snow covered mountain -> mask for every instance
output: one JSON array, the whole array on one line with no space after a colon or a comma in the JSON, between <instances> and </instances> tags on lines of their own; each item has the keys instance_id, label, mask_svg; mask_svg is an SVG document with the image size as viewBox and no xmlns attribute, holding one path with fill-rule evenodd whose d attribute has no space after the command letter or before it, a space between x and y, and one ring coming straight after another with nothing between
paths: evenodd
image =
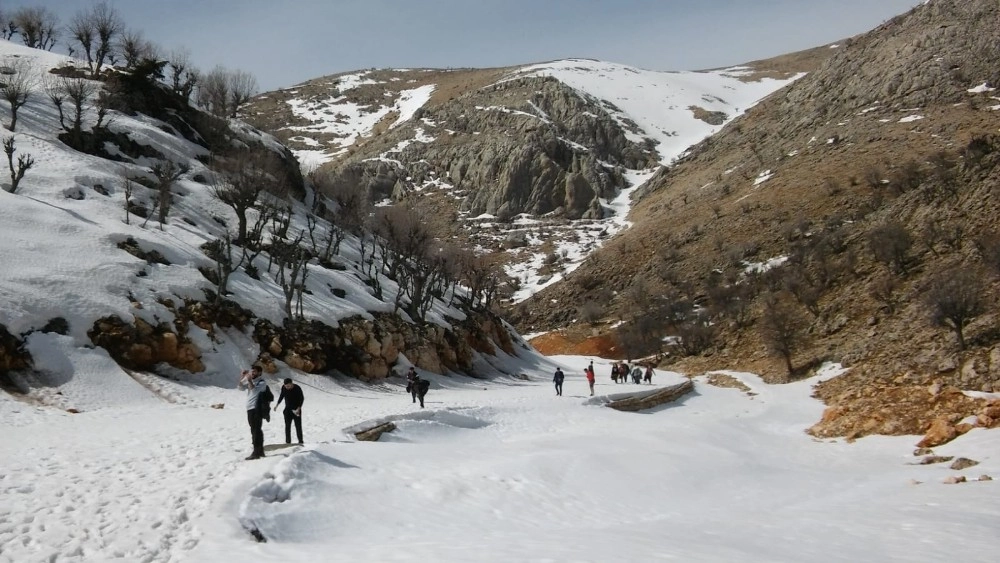
<instances>
[{"instance_id":1,"label":"snow covered mountain","mask_svg":"<svg viewBox=\"0 0 1000 563\"><path fill-rule=\"evenodd\" d=\"M603 61L572 59L502 69L376 69L330 76L259 96L242 113L251 122L285 140L308 170L320 191L333 192L361 184L373 200L402 201L420 208L442 238L455 237L486 252L498 252L493 259L503 263L512 282L513 301L523 300L542 287L558 282L605 240L626 227L631 194L662 164L667 164L753 106L757 101L798 78L831 51L821 47L774 72L765 61L735 68L698 72L655 72Z\"/></svg>"}]
</instances>

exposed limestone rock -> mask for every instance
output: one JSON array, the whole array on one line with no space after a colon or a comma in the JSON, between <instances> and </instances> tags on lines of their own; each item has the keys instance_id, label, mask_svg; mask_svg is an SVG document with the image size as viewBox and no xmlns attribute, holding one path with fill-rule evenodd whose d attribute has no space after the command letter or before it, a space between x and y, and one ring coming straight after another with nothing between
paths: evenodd
<instances>
[{"instance_id":1,"label":"exposed limestone rock","mask_svg":"<svg viewBox=\"0 0 1000 563\"><path fill-rule=\"evenodd\" d=\"M192 372L203 372L205 368L200 359L201 354L196 345L187 339L172 332L169 324L163 323L153 326L140 319L135 319L134 324L129 324L116 316L112 316L96 320L88 335L93 343L107 350L111 357L125 368L144 371L152 370L157 363L166 363L174 367Z\"/></svg>"},{"instance_id":2,"label":"exposed limestone rock","mask_svg":"<svg viewBox=\"0 0 1000 563\"><path fill-rule=\"evenodd\" d=\"M31 362L30 354L23 347L23 343L17 338L9 333L5 326L0 325L0 374L4 374L9 371L14 370L24 369L30 366Z\"/></svg>"},{"instance_id":3,"label":"exposed limestone rock","mask_svg":"<svg viewBox=\"0 0 1000 563\"><path fill-rule=\"evenodd\" d=\"M943 480L943 484L956 484L968 482L965 476L950 476Z\"/></svg>"},{"instance_id":4,"label":"exposed limestone rock","mask_svg":"<svg viewBox=\"0 0 1000 563\"><path fill-rule=\"evenodd\" d=\"M633 412L648 409L663 404L675 401L688 393L694 391L694 384L690 379L679 384L648 392L639 393L631 397L610 402L606 406L620 411Z\"/></svg>"},{"instance_id":5,"label":"exposed limestone rock","mask_svg":"<svg viewBox=\"0 0 1000 563\"><path fill-rule=\"evenodd\" d=\"M960 457L951 464L950 469L955 470L962 470L979 464L979 462L977 461L962 457Z\"/></svg>"},{"instance_id":6,"label":"exposed limestone rock","mask_svg":"<svg viewBox=\"0 0 1000 563\"><path fill-rule=\"evenodd\" d=\"M375 146L322 170L334 188L362 186L373 200L399 198L430 180L440 180L466 195L460 207L473 216L486 213L508 218L524 212L539 216L556 211L568 218L600 218L603 214L598 198L609 198L626 185L620 167L643 168L656 164L655 155L645 146L628 141L621 127L596 100L587 98L553 78L534 77L509 80L467 94L439 106L424 108L422 118L438 124L436 141L410 143L397 149L402 142L413 137L413 127L400 127L370 142ZM392 160L369 158L376 146L391 152Z\"/></svg>"},{"instance_id":7,"label":"exposed limestone rock","mask_svg":"<svg viewBox=\"0 0 1000 563\"><path fill-rule=\"evenodd\" d=\"M391 432L396 429L396 425L392 422L385 422L368 429L356 432L354 437L359 441L378 441L382 434L387 432Z\"/></svg>"},{"instance_id":8,"label":"exposed limestone rock","mask_svg":"<svg viewBox=\"0 0 1000 563\"><path fill-rule=\"evenodd\" d=\"M456 322L451 330L433 324L417 325L405 322L396 315L378 314L371 319L355 318L341 320L337 328L314 321L295 323L285 327L277 327L267 321L257 320L253 336L270 355L298 369L313 373L323 373L336 370L369 382L383 380L391 374L391 368L402 354L421 369L437 373L455 371L474 376L473 359L475 353L495 354L497 345L506 352L513 353L513 343L507 331L488 315L471 314L466 321Z\"/></svg>"},{"instance_id":9,"label":"exposed limestone rock","mask_svg":"<svg viewBox=\"0 0 1000 563\"><path fill-rule=\"evenodd\" d=\"M934 420L921 441L916 444L920 447L934 447L949 442L959 435L958 431L952 423L946 418L939 418Z\"/></svg>"}]
</instances>

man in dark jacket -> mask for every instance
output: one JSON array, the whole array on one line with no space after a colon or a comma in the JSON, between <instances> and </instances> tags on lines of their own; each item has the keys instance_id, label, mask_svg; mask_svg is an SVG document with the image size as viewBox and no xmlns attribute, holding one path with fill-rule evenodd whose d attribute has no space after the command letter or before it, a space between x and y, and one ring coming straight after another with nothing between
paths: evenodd
<instances>
[{"instance_id":1,"label":"man in dark jacket","mask_svg":"<svg viewBox=\"0 0 1000 563\"><path fill-rule=\"evenodd\" d=\"M418 389L416 383L418 376L413 366L411 366L408 371L406 375L407 386L406 387L406 391L411 394L412 402L415 403L417 402Z\"/></svg>"},{"instance_id":2,"label":"man in dark jacket","mask_svg":"<svg viewBox=\"0 0 1000 563\"><path fill-rule=\"evenodd\" d=\"M553 380L554 382L557 396L562 396L562 389L565 376L560 367L556 369Z\"/></svg>"},{"instance_id":3,"label":"man in dark jacket","mask_svg":"<svg viewBox=\"0 0 1000 563\"><path fill-rule=\"evenodd\" d=\"M430 383L429 380L424 379L417 376L413 385L416 391L417 397L419 400L421 408L424 408L424 398L429 388Z\"/></svg>"},{"instance_id":4,"label":"man in dark jacket","mask_svg":"<svg viewBox=\"0 0 1000 563\"><path fill-rule=\"evenodd\" d=\"M286 378L283 385L274 410L276 411L279 405L284 401L285 405L283 412L285 424L285 444L291 444L291 425L294 422L299 445L303 444L301 409L304 400L304 396L301 389L298 385L294 384L291 378Z\"/></svg>"},{"instance_id":5,"label":"man in dark jacket","mask_svg":"<svg viewBox=\"0 0 1000 563\"><path fill-rule=\"evenodd\" d=\"M267 385L262 376L262 368L258 365L254 365L250 371L242 370L239 384L240 388L247 387L247 403L246 403L248 422L251 430L253 451L246 459L253 460L264 457L263 438L263 425L264 415L269 412L269 405L264 396L269 391Z\"/></svg>"}]
</instances>

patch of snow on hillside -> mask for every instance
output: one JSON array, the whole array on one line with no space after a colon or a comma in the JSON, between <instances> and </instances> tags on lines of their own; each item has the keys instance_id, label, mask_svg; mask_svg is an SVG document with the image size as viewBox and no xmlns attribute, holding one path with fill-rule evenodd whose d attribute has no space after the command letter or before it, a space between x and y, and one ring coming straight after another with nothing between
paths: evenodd
<instances>
[{"instance_id":1,"label":"patch of snow on hillside","mask_svg":"<svg viewBox=\"0 0 1000 563\"><path fill-rule=\"evenodd\" d=\"M605 108L621 125L629 139L638 143L649 137L655 142L662 163L670 163L693 145L722 128L724 124L714 126L693 117L689 107L699 107L709 111L721 111L727 115L727 122L740 115L764 97L804 75L799 75L787 80L764 79L757 81L741 81L749 71L741 67L705 72L670 72L650 71L615 63L581 59L567 59L524 67L509 78L528 76L553 76L573 88L606 102ZM641 132L634 132L630 122L638 126Z\"/></svg>"},{"instance_id":2,"label":"patch of snow on hillside","mask_svg":"<svg viewBox=\"0 0 1000 563\"><path fill-rule=\"evenodd\" d=\"M422 108L429 100L435 89L435 85L426 85L410 90L404 90L399 93L399 97L395 104L395 108L399 113L399 117L389 128L394 128L401 124L410 120L420 108Z\"/></svg>"},{"instance_id":3,"label":"patch of snow on hillside","mask_svg":"<svg viewBox=\"0 0 1000 563\"><path fill-rule=\"evenodd\" d=\"M916 121L924 119L924 116L920 115L910 115L899 119L898 123L907 123Z\"/></svg>"},{"instance_id":4,"label":"patch of snow on hillside","mask_svg":"<svg viewBox=\"0 0 1000 563\"><path fill-rule=\"evenodd\" d=\"M995 90L995 88L989 86L989 85L986 81L980 85L973 88L967 90L968 93L982 93L991 92Z\"/></svg>"},{"instance_id":5,"label":"patch of snow on hillside","mask_svg":"<svg viewBox=\"0 0 1000 563\"><path fill-rule=\"evenodd\" d=\"M770 169L761 171L753 183L754 186L757 186L771 179L774 175Z\"/></svg>"}]
</instances>

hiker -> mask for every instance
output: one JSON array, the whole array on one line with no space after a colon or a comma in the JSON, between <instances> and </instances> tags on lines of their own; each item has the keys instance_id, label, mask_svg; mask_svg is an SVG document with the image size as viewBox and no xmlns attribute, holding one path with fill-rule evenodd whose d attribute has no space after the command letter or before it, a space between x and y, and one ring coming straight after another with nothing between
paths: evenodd
<instances>
[{"instance_id":1,"label":"hiker","mask_svg":"<svg viewBox=\"0 0 1000 563\"><path fill-rule=\"evenodd\" d=\"M299 446L303 444L301 409L304 400L304 396L301 387L293 383L292 378L285 378L280 394L274 409L276 411L283 400L285 404L283 412L285 424L285 444L291 444L291 426L294 421L294 423Z\"/></svg>"},{"instance_id":2,"label":"hiker","mask_svg":"<svg viewBox=\"0 0 1000 563\"><path fill-rule=\"evenodd\" d=\"M411 366L406 375L407 384L406 387L406 391L411 394L412 404L417 402L418 389L416 382L419 378L413 366Z\"/></svg>"},{"instance_id":3,"label":"hiker","mask_svg":"<svg viewBox=\"0 0 1000 563\"><path fill-rule=\"evenodd\" d=\"M589 365L585 370L586 377L589 385L590 391L590 395L592 396L594 395L595 375L592 366L592 362L590 367Z\"/></svg>"},{"instance_id":4,"label":"hiker","mask_svg":"<svg viewBox=\"0 0 1000 563\"><path fill-rule=\"evenodd\" d=\"M653 369L651 365L647 365L644 375L643 381L652 384Z\"/></svg>"},{"instance_id":5,"label":"hiker","mask_svg":"<svg viewBox=\"0 0 1000 563\"><path fill-rule=\"evenodd\" d=\"M613 382L618 383L619 374L618 365L617 363L613 363L611 369L611 378Z\"/></svg>"},{"instance_id":6,"label":"hiker","mask_svg":"<svg viewBox=\"0 0 1000 563\"><path fill-rule=\"evenodd\" d=\"M562 396L562 389L565 376L560 367L556 369L553 379L557 396Z\"/></svg>"},{"instance_id":7,"label":"hiker","mask_svg":"<svg viewBox=\"0 0 1000 563\"><path fill-rule=\"evenodd\" d=\"M415 376L414 382L412 385L413 391L418 399L419 399L420 407L424 409L424 398L429 388L430 384L429 380L418 377L420 376Z\"/></svg>"},{"instance_id":8,"label":"hiker","mask_svg":"<svg viewBox=\"0 0 1000 563\"><path fill-rule=\"evenodd\" d=\"M642 376L642 370L637 364L632 370L631 374L632 378L634 384L640 384Z\"/></svg>"},{"instance_id":9,"label":"hiker","mask_svg":"<svg viewBox=\"0 0 1000 563\"><path fill-rule=\"evenodd\" d=\"M239 382L239 388L247 387L247 401L246 405L248 422L251 432L253 449L251 454L245 460L254 460L264 457L263 440L263 432L262 428L264 419L269 417L269 404L273 396L262 376L262 368L258 365L253 365L251 370L243 370ZM271 399L267 399L267 395L271 395Z\"/></svg>"}]
</instances>

